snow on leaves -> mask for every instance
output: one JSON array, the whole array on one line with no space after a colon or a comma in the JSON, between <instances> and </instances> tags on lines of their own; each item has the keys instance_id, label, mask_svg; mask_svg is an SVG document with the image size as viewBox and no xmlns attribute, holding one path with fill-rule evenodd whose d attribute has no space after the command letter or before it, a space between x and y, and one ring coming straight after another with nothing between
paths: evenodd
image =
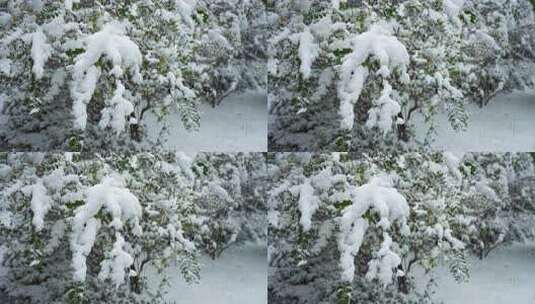
<instances>
[{"instance_id":1,"label":"snow on leaves","mask_svg":"<svg viewBox=\"0 0 535 304\"><path fill-rule=\"evenodd\" d=\"M117 80L116 85L116 89L113 98L106 102L108 106L101 111L102 117L98 125L103 129L109 126L118 134L122 132L126 123L126 119L134 110L134 105L128 100L123 97L125 93L125 88L121 82Z\"/></svg>"},{"instance_id":2,"label":"snow on leaves","mask_svg":"<svg viewBox=\"0 0 535 304\"><path fill-rule=\"evenodd\" d=\"M110 214L112 221L108 224L116 230L116 241L114 248L110 254L113 262L107 261L103 262L103 268L99 277L104 278L110 277L117 286L123 282L125 269L132 264L132 257L122 249L125 243L121 233L125 222L130 223L134 235L141 235L142 232L140 224L142 213L142 209L138 200L129 190L124 188L124 181L119 175L111 175L103 179L101 183L90 188L85 193L86 199L86 203L77 210L73 220L73 232L71 236L71 248L73 252L73 257L74 279L81 282L85 281L87 269L86 260L95 242L99 230L102 224L101 220L96 217L102 210Z\"/></svg>"},{"instance_id":3,"label":"snow on leaves","mask_svg":"<svg viewBox=\"0 0 535 304\"><path fill-rule=\"evenodd\" d=\"M403 78L408 80L406 73L407 66L409 62L409 55L406 48L396 37L392 36L393 24L379 23L372 26L369 31L356 35L349 39L352 46L352 52L345 56L340 69L341 76L338 86L338 95L340 99L340 108L339 113L342 118L341 125L342 129L352 129L354 124L354 105L358 102L366 80L370 72L368 68L363 64L371 57L379 61L380 68L377 72L383 77L383 92L380 98L374 102L374 106L370 110L370 117L367 123L367 127L377 127L385 133L391 130L393 118L400 112L401 108L398 102L391 98L392 87L386 79L391 76L391 71L398 67L402 72Z\"/></svg>"},{"instance_id":4,"label":"snow on leaves","mask_svg":"<svg viewBox=\"0 0 535 304\"><path fill-rule=\"evenodd\" d=\"M32 70L37 80L43 77L44 70L44 66L46 62L52 53L52 48L46 41L47 38L41 30L42 29L38 29L35 33L32 34L32 43L31 54L33 62L33 66Z\"/></svg>"},{"instance_id":5,"label":"snow on leaves","mask_svg":"<svg viewBox=\"0 0 535 304\"><path fill-rule=\"evenodd\" d=\"M374 178L367 184L357 187L348 190L352 202L351 206L345 208L340 219L340 234L338 237L338 245L340 252L340 263L342 270L342 280L350 282L354 279L355 268L354 259L358 253L363 242L365 233L369 226L369 222L363 215L371 210L379 213L379 220L376 224L383 228L383 244L381 248L377 253L377 257L369 262L370 269L367 275L369 279L379 278L384 285L391 283L392 277L392 270L398 266L402 259L396 253L391 250L392 240L390 236L387 232L393 222L398 221L405 235L409 233L409 229L406 222L409 215L409 207L406 200L396 189L392 188L388 179L383 176L379 176Z\"/></svg>"},{"instance_id":6,"label":"snow on leaves","mask_svg":"<svg viewBox=\"0 0 535 304\"><path fill-rule=\"evenodd\" d=\"M75 117L75 126L80 129L85 129L87 118L86 108L94 93L100 74L100 69L95 65L100 58L104 57L112 62L113 68L110 72L117 80L116 91L112 100L108 102L108 108L103 109L103 117L100 123L101 128L110 125L115 132L119 133L124 130L127 116L133 112L133 105L122 97L125 91L124 86L118 81L124 75L124 70L128 70L132 78L135 83L142 83L142 78L140 68L142 61L142 55L137 44L135 43L126 36L125 25L114 21L103 26L102 30L89 36L85 39L86 49L84 53L77 57L73 70L73 85L71 93L73 100L73 113Z\"/></svg>"},{"instance_id":7,"label":"snow on leaves","mask_svg":"<svg viewBox=\"0 0 535 304\"><path fill-rule=\"evenodd\" d=\"M307 28L303 33L299 34L299 55L301 62L301 67L300 69L304 79L310 78L312 64L319 54L320 50L318 45L314 43L314 38L309 29Z\"/></svg>"}]
</instances>

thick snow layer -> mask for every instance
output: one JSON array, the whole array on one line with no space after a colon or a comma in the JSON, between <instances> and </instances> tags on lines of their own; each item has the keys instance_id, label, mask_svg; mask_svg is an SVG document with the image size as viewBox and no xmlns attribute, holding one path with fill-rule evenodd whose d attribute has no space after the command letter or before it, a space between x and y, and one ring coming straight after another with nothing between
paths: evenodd
<instances>
[{"instance_id":1,"label":"thick snow layer","mask_svg":"<svg viewBox=\"0 0 535 304\"><path fill-rule=\"evenodd\" d=\"M370 109L368 113L369 117L366 123L367 128L372 128L376 127L380 129L384 134L388 133L392 128L393 120L401 110L399 103L391 98L392 88L388 81L383 81L383 85L384 87L380 98L373 101L374 107Z\"/></svg>"},{"instance_id":2,"label":"thick snow layer","mask_svg":"<svg viewBox=\"0 0 535 304\"><path fill-rule=\"evenodd\" d=\"M457 283L449 272L448 267L444 266L439 267L433 274L437 283L435 299L446 304L492 304L515 303L535 303L535 249L535 245L514 245L509 247L499 248L489 254L487 258L480 260L474 257L469 259L470 269L470 280L465 283ZM416 276L418 288L423 290L425 286L425 279L422 273L418 272Z\"/></svg>"},{"instance_id":3,"label":"thick snow layer","mask_svg":"<svg viewBox=\"0 0 535 304\"><path fill-rule=\"evenodd\" d=\"M125 88L119 80L116 83L116 89L113 98L107 102L107 107L102 110L102 117L99 123L99 126L104 129L109 126L113 129L115 133L119 134L124 130L126 123L126 117L130 115L134 110L134 105L128 100L123 97L125 92Z\"/></svg>"},{"instance_id":4,"label":"thick snow layer","mask_svg":"<svg viewBox=\"0 0 535 304\"><path fill-rule=\"evenodd\" d=\"M87 119L86 106L90 101L95 89L100 73L95 65L100 58L104 56L113 63L113 68L111 72L116 78L122 77L125 68L129 71L133 77L134 81L141 82L140 67L142 63L142 55L139 48L126 34L125 26L121 23L117 22L111 22L103 26L102 30L87 37L85 40L86 49L84 53L77 57L73 69L73 86L71 92L73 100L73 114L75 117L75 127L81 129L85 129ZM112 102L112 106L116 106L115 110L119 110L124 112L128 112L124 106L119 108ZM116 90L120 91L119 86ZM117 103L116 96L114 99ZM120 111L118 114L123 115Z\"/></svg>"},{"instance_id":5,"label":"thick snow layer","mask_svg":"<svg viewBox=\"0 0 535 304\"><path fill-rule=\"evenodd\" d=\"M341 124L341 128L346 129L352 129L354 124L354 116L353 107L358 101L367 77L369 73L368 68L364 67L365 60L372 56L379 61L380 67L378 72L384 78L388 77L394 68L399 67L405 71L410 58L406 48L396 37L392 36L393 29L393 24L379 23L372 26L370 30L361 34L357 35L351 39L351 43L353 51L345 57L341 67L340 73L341 73L337 91L340 99L340 106L339 113L342 118ZM374 112L370 115L375 119L369 124L372 126L378 126L383 129L387 116L396 116L399 112L399 104L390 98L391 88L387 81L383 81L384 91L380 100L375 102ZM391 128L391 119L388 127ZM404 72L404 80L407 78Z\"/></svg>"},{"instance_id":6,"label":"thick snow layer","mask_svg":"<svg viewBox=\"0 0 535 304\"><path fill-rule=\"evenodd\" d=\"M124 182L119 176L111 175L103 179L102 183L94 186L86 191L86 204L76 210L76 215L74 216L71 240L71 249L73 253L72 264L74 271L74 279L81 282L85 281L87 268L86 261L86 257L90 253L101 225L100 221L94 217L104 208L111 215L112 219L110 226L114 228L117 232L121 231L125 221L129 222L133 227L134 234L141 234L141 228L139 224L139 220L142 215L142 209L138 200L128 189L124 188ZM103 269L104 274L100 273L104 277L111 277L116 284L120 283L117 274L117 269L128 264L129 260L125 256L122 250L124 239L117 233L117 241L111 254L115 260L114 265L119 263L120 267L111 265Z\"/></svg>"},{"instance_id":7,"label":"thick snow layer","mask_svg":"<svg viewBox=\"0 0 535 304\"><path fill-rule=\"evenodd\" d=\"M33 218L32 223L37 231L41 231L44 227L44 218L46 214L52 206L52 202L51 198L47 194L47 190L44 186L42 182L39 182L32 186L32 192L31 207L33 214Z\"/></svg>"},{"instance_id":8,"label":"thick snow layer","mask_svg":"<svg viewBox=\"0 0 535 304\"><path fill-rule=\"evenodd\" d=\"M318 198L314 196L314 189L308 179L304 184L299 186L299 199L298 204L301 215L300 219L300 223L302 226L304 231L309 231L311 227L312 221L312 217L318 208L320 203Z\"/></svg>"},{"instance_id":9,"label":"thick snow layer","mask_svg":"<svg viewBox=\"0 0 535 304\"><path fill-rule=\"evenodd\" d=\"M122 248L126 245L124 238L120 234L116 234L116 242L115 242L109 258L102 262L101 266L102 266L101 270L99 274L99 279L104 280L110 278L117 288L124 282L125 272L133 263L134 261L133 257Z\"/></svg>"},{"instance_id":10,"label":"thick snow layer","mask_svg":"<svg viewBox=\"0 0 535 304\"><path fill-rule=\"evenodd\" d=\"M436 118L437 131L436 140L432 145L432 149L456 152L527 152L535 151L535 91L527 91L499 95L491 101L486 107L480 108L474 105L467 108L471 116L468 123L467 131L455 132L450 125L446 113L440 113ZM424 140L427 130L420 115L415 116L416 135L419 140Z\"/></svg>"},{"instance_id":11,"label":"thick snow layer","mask_svg":"<svg viewBox=\"0 0 535 304\"><path fill-rule=\"evenodd\" d=\"M196 131L188 131L182 125L178 114L172 114L165 120L169 125L170 130L165 148L179 151L188 152L216 151L221 152L267 152L267 98L264 92L248 92L240 95L233 95L223 100L221 104L215 108L205 104L200 107L201 115L200 128ZM149 138L155 142L158 138L161 125L153 115L147 117L147 126Z\"/></svg>"},{"instance_id":12,"label":"thick snow layer","mask_svg":"<svg viewBox=\"0 0 535 304\"><path fill-rule=\"evenodd\" d=\"M33 62L33 66L32 71L34 74L36 79L41 79L43 75L44 71L44 66L48 59L51 55L52 51L52 47L46 42L46 37L39 28L35 33L32 34L32 45L31 54Z\"/></svg>"},{"instance_id":13,"label":"thick snow layer","mask_svg":"<svg viewBox=\"0 0 535 304\"><path fill-rule=\"evenodd\" d=\"M304 79L308 79L310 76L312 68L312 64L319 55L320 49L318 45L314 43L314 38L310 31L308 26L305 31L299 35L299 55L301 63L300 70L302 74Z\"/></svg>"},{"instance_id":14,"label":"thick snow layer","mask_svg":"<svg viewBox=\"0 0 535 304\"><path fill-rule=\"evenodd\" d=\"M398 266L401 260L398 255L391 250L392 239L386 231L390 228L392 222L398 220L401 222L402 231L408 234L408 228L406 224L406 219L409 215L409 207L405 198L394 188L392 188L386 176L376 176L369 183L352 190L350 194L353 204L345 209L340 220L340 234L338 238L338 246L340 253L340 266L342 270L342 280L350 282L354 280L355 266L354 258L358 253L364 239L365 233L369 226L369 222L364 218L364 214L371 208L379 214L380 219L377 225L384 229L383 244L376 257L369 265L370 269L367 274L369 279L378 278L385 285L390 283L392 279L392 269ZM390 276L387 275L390 270Z\"/></svg>"},{"instance_id":15,"label":"thick snow layer","mask_svg":"<svg viewBox=\"0 0 535 304\"><path fill-rule=\"evenodd\" d=\"M230 304L263 304L267 303L267 255L265 247L259 247L251 245L229 248L219 259L213 260L207 257L203 257L201 261L203 265L200 274L201 278L198 284L189 285L182 280L179 276L179 271L174 267L168 270L171 277L171 287L167 298L171 301L176 301L176 303L207 303ZM150 269L149 285L153 286L157 285L157 275L154 269Z\"/></svg>"}]
</instances>

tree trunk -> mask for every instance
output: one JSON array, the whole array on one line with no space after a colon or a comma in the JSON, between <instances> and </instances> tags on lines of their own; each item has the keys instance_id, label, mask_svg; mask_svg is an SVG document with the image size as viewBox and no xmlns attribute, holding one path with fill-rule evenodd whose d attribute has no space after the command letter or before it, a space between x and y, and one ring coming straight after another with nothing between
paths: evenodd
<instances>
[{"instance_id":1,"label":"tree trunk","mask_svg":"<svg viewBox=\"0 0 535 304\"><path fill-rule=\"evenodd\" d=\"M137 123L132 123L134 124L130 124L130 135L131 139L137 142L141 142L141 129L139 124Z\"/></svg>"},{"instance_id":2,"label":"tree trunk","mask_svg":"<svg viewBox=\"0 0 535 304\"><path fill-rule=\"evenodd\" d=\"M408 294L409 292L409 287L408 280L406 274L402 275L404 276L398 276L397 279L398 287L398 291L399 291L404 294ZM398 265L398 270L400 270L404 272L402 264Z\"/></svg>"},{"instance_id":3,"label":"tree trunk","mask_svg":"<svg viewBox=\"0 0 535 304\"><path fill-rule=\"evenodd\" d=\"M140 276L138 272L137 275L129 277L130 289L133 292L137 294L141 294L141 291ZM131 270L136 271L134 266L133 264L130 268Z\"/></svg>"},{"instance_id":4,"label":"tree trunk","mask_svg":"<svg viewBox=\"0 0 535 304\"><path fill-rule=\"evenodd\" d=\"M402 141L404 142L408 142L409 140L408 129L407 131L406 121L405 123L397 125L398 138ZM402 114L400 112L397 117L405 121Z\"/></svg>"}]
</instances>

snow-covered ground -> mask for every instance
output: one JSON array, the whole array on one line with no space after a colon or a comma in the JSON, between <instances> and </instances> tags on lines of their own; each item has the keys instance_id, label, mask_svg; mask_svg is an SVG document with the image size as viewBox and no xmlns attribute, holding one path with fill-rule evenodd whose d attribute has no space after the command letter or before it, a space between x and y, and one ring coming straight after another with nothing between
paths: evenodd
<instances>
[{"instance_id":1,"label":"snow-covered ground","mask_svg":"<svg viewBox=\"0 0 535 304\"><path fill-rule=\"evenodd\" d=\"M267 303L267 263L266 248L253 245L231 248L224 252L219 259L213 260L207 257L203 257L201 261L202 265L200 282L198 284L188 285L181 278L177 269L169 269L171 280L171 289L167 297L169 301L179 303L193 303L206 304L210 303L225 304L263 304Z\"/></svg>"},{"instance_id":2,"label":"snow-covered ground","mask_svg":"<svg viewBox=\"0 0 535 304\"><path fill-rule=\"evenodd\" d=\"M466 131L457 133L451 127L444 112L437 116L437 130L436 141L432 144L433 149L438 150L472 152L526 152L535 151L535 91L527 91L499 95L490 102L486 107L480 108L474 105L466 109L472 114ZM415 122L418 139L422 140L425 136L427 129L424 125L422 116L415 116Z\"/></svg>"},{"instance_id":3,"label":"snow-covered ground","mask_svg":"<svg viewBox=\"0 0 535 304\"><path fill-rule=\"evenodd\" d=\"M264 92L248 92L240 95L233 95L223 100L221 104L215 108L203 103L201 107L201 125L199 131L189 131L184 129L177 114L171 116L167 119L174 122L170 128L169 138L165 148L185 152L217 151L222 152L267 152L267 98ZM156 140L161 127L154 117L148 117L149 133L149 139Z\"/></svg>"},{"instance_id":4,"label":"snow-covered ground","mask_svg":"<svg viewBox=\"0 0 535 304\"><path fill-rule=\"evenodd\" d=\"M513 245L507 247L499 248L494 251L485 259L470 258L470 280L466 283L458 283L454 280L447 267L439 267L433 274L437 283L435 299L446 304L503 304L508 303L517 304L535 304L535 245ZM424 280L421 273L416 275L419 288L424 288Z\"/></svg>"}]
</instances>

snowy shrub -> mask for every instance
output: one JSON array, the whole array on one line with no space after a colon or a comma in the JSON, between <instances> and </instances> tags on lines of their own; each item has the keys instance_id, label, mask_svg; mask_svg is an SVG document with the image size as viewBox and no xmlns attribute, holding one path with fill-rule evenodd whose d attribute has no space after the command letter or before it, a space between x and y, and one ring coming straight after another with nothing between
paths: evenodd
<instances>
[{"instance_id":1,"label":"snowy shrub","mask_svg":"<svg viewBox=\"0 0 535 304\"><path fill-rule=\"evenodd\" d=\"M202 153L196 159L194 165L194 171L202 182L196 185L196 190L199 194L197 204L202 208L203 212L197 219L197 224L201 233L195 236L196 240L212 258L216 258L227 248L237 243L250 242L265 244L267 236L267 224L266 217L267 207L265 201L266 173L266 162L265 155L260 153L234 153L230 154Z\"/></svg>"},{"instance_id":2,"label":"snowy shrub","mask_svg":"<svg viewBox=\"0 0 535 304\"><path fill-rule=\"evenodd\" d=\"M533 161L528 154L468 154L464 156L447 153L408 153L396 155L372 154L297 154L272 154L268 168L273 185L268 192L268 200L270 284L269 291L270 297L282 303L360 303L368 296L380 303L390 303L397 298L408 303L423 303L429 299L429 293L419 294L414 290L414 268L422 269L427 273L441 263L446 263L455 279L462 282L469 278L469 269L466 259L475 245L485 246L482 250L499 245L507 232L491 237L492 224L507 221L506 212L516 204L511 201L512 194L502 191L503 185L516 184L513 175L533 175ZM514 158L517 168L510 167L507 176L496 163L511 164ZM533 212L523 212L523 216L533 218ZM483 208L492 208L503 211L489 212ZM368 290L359 290L362 285L368 286Z\"/></svg>"},{"instance_id":3,"label":"snowy shrub","mask_svg":"<svg viewBox=\"0 0 535 304\"><path fill-rule=\"evenodd\" d=\"M208 244L217 244L217 255L235 241L265 239L265 209L260 181L265 172L262 154L223 156L198 155L198 159L192 159L182 154L78 154L4 153L0 162L0 243L5 249L3 262L9 273L0 283L0 289L15 301L37 303L84 303L104 301L108 303L149 303L162 302L170 282L167 267L175 267L186 283L199 281L198 255ZM204 204L208 191L202 189L221 182L221 197L212 198L210 205ZM158 274L157 289L149 289L146 270L150 266ZM198 174L199 163L206 165L208 171ZM226 181L229 176L237 178Z\"/></svg>"},{"instance_id":4,"label":"snowy shrub","mask_svg":"<svg viewBox=\"0 0 535 304\"><path fill-rule=\"evenodd\" d=\"M493 250L505 243L530 241L534 237L532 226L534 211L533 205L535 201L533 178L535 174L534 160L532 156L526 153L479 153L465 155L463 163L467 177L463 192L463 203L468 215L463 219L468 226L469 245L471 250L480 258L484 258Z\"/></svg>"},{"instance_id":5,"label":"snowy shrub","mask_svg":"<svg viewBox=\"0 0 535 304\"><path fill-rule=\"evenodd\" d=\"M261 35L258 28L262 28L262 9L262 4L257 1L234 1L233 5L225 5L225 1L200 0L115 2L42 0L36 1L8 1L0 6L2 17L0 40L0 86L3 112L8 118L0 135L4 145L25 149L66 149L77 151L112 145L119 147L135 144L143 139L146 115L149 111L161 118L171 112L177 112L181 120L173 123L181 123L188 129L197 128L199 123L198 104L204 100L216 103L236 89L260 88L264 83L257 68L249 72L244 61L259 65L262 60Z\"/></svg>"},{"instance_id":6,"label":"snowy shrub","mask_svg":"<svg viewBox=\"0 0 535 304\"><path fill-rule=\"evenodd\" d=\"M533 84L529 74L533 61L529 54L534 44L531 32L527 29L535 22L532 11L526 9L527 1L504 1L506 5L498 4L493 1L430 1L416 0L394 1L288 1L272 2L271 9L279 18L277 28L268 42L269 102L271 118L270 133L270 144L273 149L307 151L327 149L341 151L399 146L405 148L407 142L412 143L412 121L416 112L422 115L428 127L427 140L431 140L434 130L434 115L439 111L446 111L452 128L459 131L467 126L470 118L464 107L473 102L484 104L497 93L506 88L517 88ZM513 72L513 62L524 67Z\"/></svg>"}]
</instances>

